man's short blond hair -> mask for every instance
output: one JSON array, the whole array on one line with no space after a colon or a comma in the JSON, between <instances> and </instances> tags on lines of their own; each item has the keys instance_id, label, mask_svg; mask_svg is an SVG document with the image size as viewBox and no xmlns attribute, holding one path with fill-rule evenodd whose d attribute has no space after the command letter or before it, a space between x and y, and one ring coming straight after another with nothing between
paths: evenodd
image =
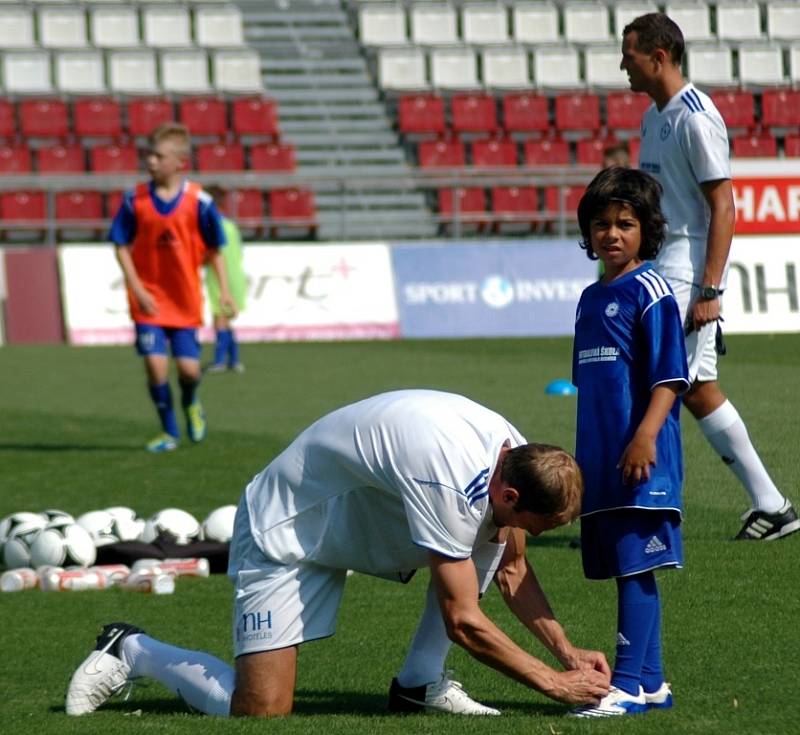
<instances>
[{"instance_id":1,"label":"man's short blond hair","mask_svg":"<svg viewBox=\"0 0 800 735\"><path fill-rule=\"evenodd\" d=\"M181 155L188 156L190 152L190 133L187 127L181 123L173 122L166 122L157 127L150 135L150 145L154 147L159 144L165 141L169 141L173 143L177 151Z\"/></svg>"}]
</instances>

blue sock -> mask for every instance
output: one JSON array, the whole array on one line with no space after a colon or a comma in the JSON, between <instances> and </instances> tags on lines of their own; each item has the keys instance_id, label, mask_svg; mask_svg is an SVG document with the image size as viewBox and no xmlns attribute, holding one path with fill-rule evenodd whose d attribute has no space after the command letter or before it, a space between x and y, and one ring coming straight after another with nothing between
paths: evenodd
<instances>
[{"instance_id":1,"label":"blue sock","mask_svg":"<svg viewBox=\"0 0 800 735\"><path fill-rule=\"evenodd\" d=\"M173 407L171 391L169 383L165 383L158 385L148 385L151 398L157 410L162 427L164 431L177 439L180 435Z\"/></svg>"},{"instance_id":2,"label":"blue sock","mask_svg":"<svg viewBox=\"0 0 800 735\"><path fill-rule=\"evenodd\" d=\"M661 644L661 612L659 603L657 607L642 668L642 677L641 682L645 692L656 692L664 681ZM658 592L657 587L655 594L658 599Z\"/></svg>"},{"instance_id":3,"label":"blue sock","mask_svg":"<svg viewBox=\"0 0 800 735\"><path fill-rule=\"evenodd\" d=\"M618 626L616 656L611 683L629 694L637 695L642 681L642 670L659 604L656 582L653 572L645 572L634 576L617 578L618 596Z\"/></svg>"},{"instance_id":4,"label":"blue sock","mask_svg":"<svg viewBox=\"0 0 800 735\"><path fill-rule=\"evenodd\" d=\"M199 385L199 381L186 382L182 380L179 380L179 384L181 389L181 403L183 408L185 408L192 404L196 399L196 392Z\"/></svg>"},{"instance_id":5,"label":"blue sock","mask_svg":"<svg viewBox=\"0 0 800 735\"><path fill-rule=\"evenodd\" d=\"M232 334L231 330L218 330L216 334L216 339L214 359L214 364L225 364L226 360L226 356L229 350L229 346L232 338Z\"/></svg>"},{"instance_id":6,"label":"blue sock","mask_svg":"<svg viewBox=\"0 0 800 735\"><path fill-rule=\"evenodd\" d=\"M235 365L239 363L239 344L233 331L231 331L228 349L229 358L227 363L231 366Z\"/></svg>"}]
</instances>

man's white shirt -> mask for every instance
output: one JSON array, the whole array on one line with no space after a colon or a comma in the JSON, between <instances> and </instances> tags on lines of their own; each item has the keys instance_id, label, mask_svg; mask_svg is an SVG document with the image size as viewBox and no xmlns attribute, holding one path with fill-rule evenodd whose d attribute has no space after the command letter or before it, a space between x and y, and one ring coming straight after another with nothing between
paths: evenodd
<instances>
[{"instance_id":1,"label":"man's white shirt","mask_svg":"<svg viewBox=\"0 0 800 735\"><path fill-rule=\"evenodd\" d=\"M654 102L645 112L642 121L639 167L656 178L664 188L660 206L667 220L667 237L655 264L658 271L665 276L699 284L704 272L710 215L710 210L700 187L702 183L731 178L728 137L724 121L710 98L688 82L659 112Z\"/></svg>"},{"instance_id":2,"label":"man's white shirt","mask_svg":"<svg viewBox=\"0 0 800 735\"><path fill-rule=\"evenodd\" d=\"M524 437L500 415L462 396L430 390L406 390L382 394L338 409L307 428L247 486L246 492L252 535L268 558L287 565L302 560L328 567L349 569L383 576L428 565L428 550L453 558L466 558L496 534L487 489L503 444L513 447L525 443Z\"/></svg>"}]
</instances>

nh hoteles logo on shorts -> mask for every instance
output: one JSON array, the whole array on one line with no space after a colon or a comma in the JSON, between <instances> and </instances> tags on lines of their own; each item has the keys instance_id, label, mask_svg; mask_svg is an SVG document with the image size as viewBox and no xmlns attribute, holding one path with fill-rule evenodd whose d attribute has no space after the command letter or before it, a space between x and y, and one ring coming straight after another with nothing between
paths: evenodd
<instances>
[{"instance_id":1,"label":"nh hoteles logo on shorts","mask_svg":"<svg viewBox=\"0 0 800 735\"><path fill-rule=\"evenodd\" d=\"M241 616L236 629L237 642L259 640L268 640L272 638L272 614L270 609L264 612L246 613Z\"/></svg>"}]
</instances>

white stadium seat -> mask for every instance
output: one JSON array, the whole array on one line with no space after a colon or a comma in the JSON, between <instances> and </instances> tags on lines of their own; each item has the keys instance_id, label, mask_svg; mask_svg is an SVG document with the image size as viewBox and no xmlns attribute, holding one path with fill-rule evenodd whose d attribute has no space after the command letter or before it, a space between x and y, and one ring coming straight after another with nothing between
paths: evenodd
<instances>
[{"instance_id":1,"label":"white stadium seat","mask_svg":"<svg viewBox=\"0 0 800 735\"><path fill-rule=\"evenodd\" d=\"M418 47L409 48L387 48L379 50L378 61L378 79L381 88L386 89L411 90L422 90L428 88L425 53Z\"/></svg>"},{"instance_id":2,"label":"white stadium seat","mask_svg":"<svg viewBox=\"0 0 800 735\"><path fill-rule=\"evenodd\" d=\"M37 13L39 42L41 46L48 48L81 48L87 46L86 16L82 7L51 7L45 6L38 9Z\"/></svg>"},{"instance_id":3,"label":"white stadium seat","mask_svg":"<svg viewBox=\"0 0 800 735\"><path fill-rule=\"evenodd\" d=\"M544 2L518 2L514 4L512 11L513 38L516 42L527 44L554 43L559 41L559 26L558 9L554 3L548 0Z\"/></svg>"},{"instance_id":4,"label":"white stadium seat","mask_svg":"<svg viewBox=\"0 0 800 735\"><path fill-rule=\"evenodd\" d=\"M143 38L146 46L160 48L170 48L192 46L192 41L189 10L184 6L151 6L142 9L142 18Z\"/></svg>"},{"instance_id":5,"label":"white stadium seat","mask_svg":"<svg viewBox=\"0 0 800 735\"><path fill-rule=\"evenodd\" d=\"M609 27L609 14L607 5L597 2L590 2L580 0L566 2L563 7L564 25L564 37L567 42L574 43L584 43L605 42L611 39Z\"/></svg>"},{"instance_id":6,"label":"white stadium seat","mask_svg":"<svg viewBox=\"0 0 800 735\"><path fill-rule=\"evenodd\" d=\"M123 94L152 94L158 91L156 56L151 50L128 50L120 51L116 50L108 53L108 80L111 91Z\"/></svg>"},{"instance_id":7,"label":"white stadium seat","mask_svg":"<svg viewBox=\"0 0 800 735\"><path fill-rule=\"evenodd\" d=\"M161 85L165 92L172 92L180 94L208 93L210 89L208 57L204 50L169 50L161 52L159 60L160 77Z\"/></svg>"},{"instance_id":8,"label":"white stadium seat","mask_svg":"<svg viewBox=\"0 0 800 735\"><path fill-rule=\"evenodd\" d=\"M244 93L261 91L263 87L261 76L261 62L259 53L253 49L226 49L213 52L212 59L212 76L215 89L221 92L230 93Z\"/></svg>"},{"instance_id":9,"label":"white stadium seat","mask_svg":"<svg viewBox=\"0 0 800 735\"><path fill-rule=\"evenodd\" d=\"M739 48L739 81L744 86L778 86L787 83L783 71L783 55L782 48L777 45L754 45L742 44Z\"/></svg>"},{"instance_id":10,"label":"white stadium seat","mask_svg":"<svg viewBox=\"0 0 800 735\"><path fill-rule=\"evenodd\" d=\"M377 3L373 4L364 4L358 9L359 36L362 43L367 46L405 45L408 41L406 26L406 14L404 9L401 5L388 3Z\"/></svg>"},{"instance_id":11,"label":"white stadium seat","mask_svg":"<svg viewBox=\"0 0 800 735\"><path fill-rule=\"evenodd\" d=\"M540 89L571 89L583 87L584 84L580 76L579 54L575 47L564 45L544 46L533 49L533 68L534 84Z\"/></svg>"},{"instance_id":12,"label":"white stadium seat","mask_svg":"<svg viewBox=\"0 0 800 735\"><path fill-rule=\"evenodd\" d=\"M665 5L665 13L680 27L686 42L698 42L714 40L714 36L711 31L710 12L709 5L701 0L676 0Z\"/></svg>"},{"instance_id":13,"label":"white stadium seat","mask_svg":"<svg viewBox=\"0 0 800 735\"><path fill-rule=\"evenodd\" d=\"M516 47L501 46L484 48L481 53L482 67L482 81L487 88L494 89L525 89L531 87L530 64L528 52L524 48Z\"/></svg>"},{"instance_id":14,"label":"white stadium seat","mask_svg":"<svg viewBox=\"0 0 800 735\"><path fill-rule=\"evenodd\" d=\"M414 43L428 45L458 43L456 10L447 3L424 3L411 6L410 16L411 24L411 39Z\"/></svg>"},{"instance_id":15,"label":"white stadium seat","mask_svg":"<svg viewBox=\"0 0 800 735\"><path fill-rule=\"evenodd\" d=\"M711 45L698 44L687 47L687 66L689 80L700 86L721 87L731 86L736 83L733 74L733 64L731 48L725 44L717 44Z\"/></svg>"},{"instance_id":16,"label":"white stadium seat","mask_svg":"<svg viewBox=\"0 0 800 735\"><path fill-rule=\"evenodd\" d=\"M760 10L758 4L749 0L718 0L716 7L716 19L717 35L720 40L749 40L761 38Z\"/></svg>"},{"instance_id":17,"label":"white stadium seat","mask_svg":"<svg viewBox=\"0 0 800 735\"><path fill-rule=\"evenodd\" d=\"M35 50L33 51L13 51L5 52L2 57L4 90L7 93L34 94L43 93L51 93L53 89L51 79L51 64L49 52Z\"/></svg>"},{"instance_id":18,"label":"white stadium seat","mask_svg":"<svg viewBox=\"0 0 800 735\"><path fill-rule=\"evenodd\" d=\"M434 48L430 53L431 83L435 88L456 90L480 88L481 84L478 79L477 68L477 59L472 49L462 46Z\"/></svg>"},{"instance_id":19,"label":"white stadium seat","mask_svg":"<svg viewBox=\"0 0 800 735\"><path fill-rule=\"evenodd\" d=\"M0 48L20 48L27 49L35 46L33 13L31 9L19 6L4 8L0 11Z\"/></svg>"},{"instance_id":20,"label":"white stadium seat","mask_svg":"<svg viewBox=\"0 0 800 735\"><path fill-rule=\"evenodd\" d=\"M90 8L90 30L92 43L97 47L104 48L128 48L140 46L138 11L132 6L101 6Z\"/></svg>"},{"instance_id":21,"label":"white stadium seat","mask_svg":"<svg viewBox=\"0 0 800 735\"><path fill-rule=\"evenodd\" d=\"M795 0L772 1L767 4L767 34L771 39L800 40L800 4Z\"/></svg>"},{"instance_id":22,"label":"white stadium seat","mask_svg":"<svg viewBox=\"0 0 800 735\"><path fill-rule=\"evenodd\" d=\"M470 3L464 5L461 10L462 36L464 42L476 44L500 44L509 42L508 14L505 6L495 3Z\"/></svg>"},{"instance_id":23,"label":"white stadium seat","mask_svg":"<svg viewBox=\"0 0 800 735\"><path fill-rule=\"evenodd\" d=\"M585 77L587 85L597 88L621 89L627 89L629 85L626 73L620 70L621 52L619 45L590 46L585 49L584 55Z\"/></svg>"},{"instance_id":24,"label":"white stadium seat","mask_svg":"<svg viewBox=\"0 0 800 735\"><path fill-rule=\"evenodd\" d=\"M614 36L621 41L623 29L629 23L637 17L649 13L658 12L658 6L653 2L646 0L621 0L613 4L614 30Z\"/></svg>"},{"instance_id":25,"label":"white stadium seat","mask_svg":"<svg viewBox=\"0 0 800 735\"><path fill-rule=\"evenodd\" d=\"M200 5L194 11L194 39L199 46L218 48L240 46L244 45L244 40L242 11L234 5L217 6L213 5L206 6Z\"/></svg>"},{"instance_id":26,"label":"white stadium seat","mask_svg":"<svg viewBox=\"0 0 800 735\"><path fill-rule=\"evenodd\" d=\"M54 61L55 83L57 90L66 94L83 94L90 95L106 93L104 62L102 51L64 51L56 53Z\"/></svg>"},{"instance_id":27,"label":"white stadium seat","mask_svg":"<svg viewBox=\"0 0 800 735\"><path fill-rule=\"evenodd\" d=\"M794 87L800 86L800 44L793 44L789 49L789 80Z\"/></svg>"}]
</instances>

